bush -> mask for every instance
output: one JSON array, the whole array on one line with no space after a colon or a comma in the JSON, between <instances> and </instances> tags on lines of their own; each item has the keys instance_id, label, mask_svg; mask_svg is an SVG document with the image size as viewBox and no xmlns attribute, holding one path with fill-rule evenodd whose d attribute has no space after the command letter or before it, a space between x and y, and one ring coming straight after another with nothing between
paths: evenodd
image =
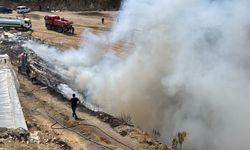
<instances>
[{"instance_id":1,"label":"bush","mask_svg":"<svg viewBox=\"0 0 250 150\"><path fill-rule=\"evenodd\" d=\"M118 119L127 124L132 124L132 119L130 115L129 114L121 113L119 117L118 115Z\"/></svg>"}]
</instances>

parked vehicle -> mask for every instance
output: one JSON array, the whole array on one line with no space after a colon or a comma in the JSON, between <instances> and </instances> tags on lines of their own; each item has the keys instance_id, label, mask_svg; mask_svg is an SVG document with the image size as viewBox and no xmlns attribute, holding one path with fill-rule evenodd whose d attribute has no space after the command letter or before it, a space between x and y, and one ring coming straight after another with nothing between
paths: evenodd
<instances>
[{"instance_id":1,"label":"parked vehicle","mask_svg":"<svg viewBox=\"0 0 250 150\"><path fill-rule=\"evenodd\" d=\"M31 9L25 6L18 6L16 10L18 14L19 12L19 14L22 13L28 13L32 10Z\"/></svg>"},{"instance_id":2,"label":"parked vehicle","mask_svg":"<svg viewBox=\"0 0 250 150\"><path fill-rule=\"evenodd\" d=\"M60 17L61 16L53 15L46 15L44 18L45 22L45 25L48 30L55 30L61 33L70 33L74 34L74 27L72 26L73 24L73 22Z\"/></svg>"},{"instance_id":3,"label":"parked vehicle","mask_svg":"<svg viewBox=\"0 0 250 150\"><path fill-rule=\"evenodd\" d=\"M0 13L12 13L12 9L8 8L4 6L0 6Z\"/></svg>"},{"instance_id":4,"label":"parked vehicle","mask_svg":"<svg viewBox=\"0 0 250 150\"><path fill-rule=\"evenodd\" d=\"M1 27L6 30L10 30L8 29L13 28L17 30L26 30L26 31L31 29L32 26L31 21L29 18L22 19L10 18L0 18L0 27Z\"/></svg>"}]
</instances>

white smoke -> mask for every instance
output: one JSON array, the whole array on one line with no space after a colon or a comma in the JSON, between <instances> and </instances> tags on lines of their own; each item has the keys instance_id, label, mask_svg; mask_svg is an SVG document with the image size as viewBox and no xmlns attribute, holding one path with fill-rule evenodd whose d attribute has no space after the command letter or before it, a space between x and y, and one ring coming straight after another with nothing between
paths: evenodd
<instances>
[{"instance_id":1,"label":"white smoke","mask_svg":"<svg viewBox=\"0 0 250 150\"><path fill-rule=\"evenodd\" d=\"M185 149L208 150L224 150L249 149L248 142L250 138L250 76L250 29L250 1L246 0L138 0L126 0L111 33L99 36L86 32L83 38L85 44L78 50L71 50L64 52L32 42L28 43L28 47L34 50L42 57L56 65L59 72L70 80L69 87L80 92L88 89L88 101L99 105L106 111L118 115L122 112L131 115L135 124L149 130L154 128L161 131L163 139L168 143L176 132L184 130L188 132L188 143ZM131 46L125 50L129 55L125 58L119 58L111 52L105 52L121 41Z\"/></svg>"}]
</instances>

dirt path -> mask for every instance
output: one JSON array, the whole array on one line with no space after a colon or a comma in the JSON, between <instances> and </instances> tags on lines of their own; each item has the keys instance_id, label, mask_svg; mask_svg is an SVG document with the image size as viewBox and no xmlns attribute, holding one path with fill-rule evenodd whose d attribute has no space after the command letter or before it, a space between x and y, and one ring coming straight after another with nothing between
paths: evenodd
<instances>
[{"instance_id":1,"label":"dirt path","mask_svg":"<svg viewBox=\"0 0 250 150\"><path fill-rule=\"evenodd\" d=\"M137 143L131 139L127 137L123 137L112 129L109 125L102 122L95 117L89 115L79 110L77 112L79 117L79 121L75 121L71 114L70 105L69 101L62 101L59 96L51 95L49 91L40 85L33 85L26 77L22 75L17 75L20 83L20 91L19 95L21 103L23 107L25 117L30 131L33 132L41 131L42 137L44 141L55 138L59 138L66 142L68 145L74 149L117 149L121 148L124 149L141 149ZM62 124L66 126L76 126L72 128L73 131L62 129L52 129L51 126L56 122L49 117L51 116ZM77 133L83 133L85 136L85 138L89 138L98 143L107 147L104 147L80 137ZM61 125L55 124L53 128L61 128Z\"/></svg>"},{"instance_id":2,"label":"dirt path","mask_svg":"<svg viewBox=\"0 0 250 150\"><path fill-rule=\"evenodd\" d=\"M113 16L117 16L117 12L52 12L43 12L35 11L24 15L32 20L32 27L33 31L32 36L48 43L66 48L74 47L76 48L80 46L80 44L83 44L82 37L82 35L86 30L90 30L96 33L99 33L109 31L112 25L113 20ZM53 31L47 30L44 23L44 16L51 14L52 14L61 16L74 22L73 27L74 25L75 31L75 35L67 35ZM23 16L14 12L11 14L0 14L0 17L8 17L15 18L17 17L22 18ZM101 24L101 18L104 17L105 19L105 24Z\"/></svg>"}]
</instances>

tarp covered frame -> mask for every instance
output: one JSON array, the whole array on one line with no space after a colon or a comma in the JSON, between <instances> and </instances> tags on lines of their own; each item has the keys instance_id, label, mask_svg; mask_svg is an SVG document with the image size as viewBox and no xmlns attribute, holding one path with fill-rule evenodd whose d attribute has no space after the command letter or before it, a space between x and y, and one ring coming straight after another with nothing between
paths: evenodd
<instances>
[{"instance_id":1,"label":"tarp covered frame","mask_svg":"<svg viewBox=\"0 0 250 150\"><path fill-rule=\"evenodd\" d=\"M19 82L18 83L17 77L13 69L12 68L11 62L9 56L6 54L2 54L4 55L0 55L0 69L10 69L12 76L14 77L15 85L16 90L18 91L20 87Z\"/></svg>"},{"instance_id":2,"label":"tarp covered frame","mask_svg":"<svg viewBox=\"0 0 250 150\"><path fill-rule=\"evenodd\" d=\"M22 110L17 92L19 88L19 84L15 73L13 69L12 68L9 57L6 53L5 55L0 55L0 127L14 128L18 128L20 127L26 129L27 129L27 125L26 125Z\"/></svg>"}]
</instances>

